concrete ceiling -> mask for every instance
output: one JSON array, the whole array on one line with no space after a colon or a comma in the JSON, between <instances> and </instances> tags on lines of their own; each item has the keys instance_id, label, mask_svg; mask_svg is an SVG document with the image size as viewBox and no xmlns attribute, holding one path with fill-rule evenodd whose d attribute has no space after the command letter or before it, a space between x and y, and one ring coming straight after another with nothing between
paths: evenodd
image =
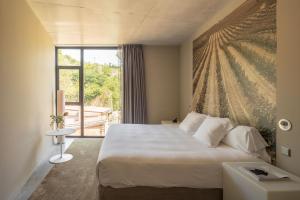
<instances>
[{"instance_id":1,"label":"concrete ceiling","mask_svg":"<svg viewBox=\"0 0 300 200\"><path fill-rule=\"evenodd\" d=\"M186 39L198 29L203 24L211 18L227 4L234 0L27 0L38 17L57 45L112 45L130 43L173 45L179 44Z\"/></svg>"}]
</instances>

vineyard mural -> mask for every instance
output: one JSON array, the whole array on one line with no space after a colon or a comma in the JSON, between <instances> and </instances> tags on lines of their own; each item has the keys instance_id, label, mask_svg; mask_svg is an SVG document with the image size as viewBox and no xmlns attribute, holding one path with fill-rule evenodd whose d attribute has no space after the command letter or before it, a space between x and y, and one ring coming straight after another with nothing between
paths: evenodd
<instances>
[{"instance_id":1,"label":"vineyard mural","mask_svg":"<svg viewBox=\"0 0 300 200\"><path fill-rule=\"evenodd\" d=\"M193 110L215 116L228 117L238 124L250 125L256 127L271 145L271 150L275 150L275 129L276 93L276 0L248 0L228 16L199 37L193 41L193 100L192 104Z\"/></svg>"}]
</instances>

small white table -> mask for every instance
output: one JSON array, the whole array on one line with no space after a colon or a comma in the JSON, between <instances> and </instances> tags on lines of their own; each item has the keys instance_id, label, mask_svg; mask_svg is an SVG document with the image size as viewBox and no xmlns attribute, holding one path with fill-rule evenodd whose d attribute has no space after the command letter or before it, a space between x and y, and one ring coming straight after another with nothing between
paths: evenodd
<instances>
[{"instance_id":1,"label":"small white table","mask_svg":"<svg viewBox=\"0 0 300 200\"><path fill-rule=\"evenodd\" d=\"M179 124L179 122L174 122L171 120L163 120L162 119L161 124Z\"/></svg>"},{"instance_id":2,"label":"small white table","mask_svg":"<svg viewBox=\"0 0 300 200\"><path fill-rule=\"evenodd\" d=\"M229 162L227 163L223 163L223 199L226 200L300 200L300 178L265 162ZM241 169L241 167L268 167L270 170L279 172L288 175L289 179L285 180L271 181L259 181L253 178L249 173Z\"/></svg>"},{"instance_id":3,"label":"small white table","mask_svg":"<svg viewBox=\"0 0 300 200\"><path fill-rule=\"evenodd\" d=\"M62 148L63 144L61 140L60 143L60 154L55 155L50 158L49 161L51 163L56 164L65 162L70 160L74 157L73 156L72 154L63 154L63 152ZM65 136L73 133L77 130L70 128L63 128L65 129L60 129L49 131L48 131L46 135L49 136Z\"/></svg>"}]
</instances>

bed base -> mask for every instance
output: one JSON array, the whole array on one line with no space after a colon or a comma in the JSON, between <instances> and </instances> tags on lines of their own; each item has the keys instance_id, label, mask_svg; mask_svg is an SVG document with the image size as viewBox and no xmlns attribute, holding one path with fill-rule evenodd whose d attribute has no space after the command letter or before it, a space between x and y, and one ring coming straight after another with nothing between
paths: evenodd
<instances>
[{"instance_id":1,"label":"bed base","mask_svg":"<svg viewBox=\"0 0 300 200\"><path fill-rule=\"evenodd\" d=\"M136 187L120 188L111 188L113 187L98 185L98 194L99 200L222 200L223 197L221 188L198 189L196 188L177 187L165 188L148 187L140 186Z\"/></svg>"}]
</instances>

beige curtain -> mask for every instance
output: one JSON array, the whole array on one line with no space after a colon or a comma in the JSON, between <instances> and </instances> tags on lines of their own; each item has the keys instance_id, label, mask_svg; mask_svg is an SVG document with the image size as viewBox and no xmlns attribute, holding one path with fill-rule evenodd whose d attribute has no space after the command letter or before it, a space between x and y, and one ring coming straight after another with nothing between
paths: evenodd
<instances>
[{"instance_id":1,"label":"beige curtain","mask_svg":"<svg viewBox=\"0 0 300 200\"><path fill-rule=\"evenodd\" d=\"M143 54L143 49L142 45L122 45L123 82L123 94L122 111L123 109L122 115L123 115L122 119L123 123L138 124L143 124L147 122L146 115L147 114L146 107L146 99L145 76L145 70Z\"/></svg>"}]
</instances>

